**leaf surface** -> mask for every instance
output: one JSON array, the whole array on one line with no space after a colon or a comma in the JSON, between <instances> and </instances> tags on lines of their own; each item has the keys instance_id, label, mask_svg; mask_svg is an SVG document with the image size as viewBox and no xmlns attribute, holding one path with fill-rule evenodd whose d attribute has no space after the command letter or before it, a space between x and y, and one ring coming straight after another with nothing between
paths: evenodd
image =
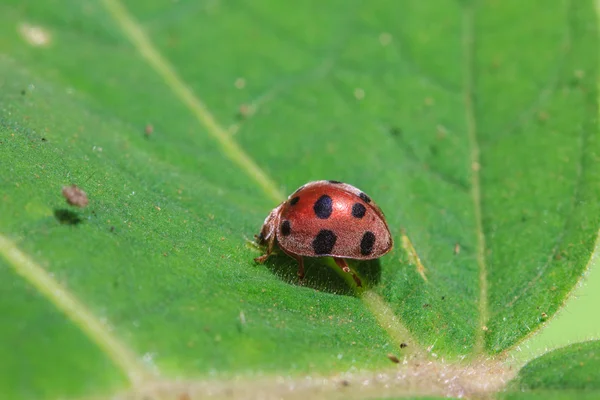
<instances>
[{"instance_id":1,"label":"leaf surface","mask_svg":"<svg viewBox=\"0 0 600 400\"><path fill-rule=\"evenodd\" d=\"M530 362L522 368L519 374L509 386L507 398L518 398L522 395L526 398L542 398L545 394L549 398L591 398L600 394L600 341L589 341L568 346L548 353Z\"/></svg>"},{"instance_id":2,"label":"leaf surface","mask_svg":"<svg viewBox=\"0 0 600 400\"><path fill-rule=\"evenodd\" d=\"M64 350L66 366L76 354L90 354L90 369L104 372L112 361L115 370L96 374L91 386L64 387L64 395L113 388L133 372L110 352L112 338L134 356L133 364L147 375L204 379L244 375L324 373L389 367L388 354L431 353L449 358L499 353L516 344L558 310L589 262L600 223L600 139L597 134L597 31L592 1L497 2L487 1L394 2L305 2L293 6L270 0L246 2L51 1L22 2L10 0L0 5L0 192L0 223L3 284L11 287L10 306L28 323L60 317L57 333L33 339L5 355L11 367L50 337L75 337ZM315 179L334 179L348 182L367 192L385 212L396 244L394 251L379 261L356 265L369 287L363 295L326 260L310 261L304 288L296 285L294 261L279 255L260 266L252 262L260 252L248 244L271 208L302 184ZM60 195L62 185L81 185L91 200L87 209L71 209ZM95 318L105 328L91 335L73 310ZM81 305L74 309L49 288L55 283ZM61 381L48 379L37 393L59 393ZM1 328L0 339L13 343L18 339L13 329ZM11 381L0 381L0 391L17 390ZM13 368L13 378L26 376L22 369ZM36 266L29 276L24 258Z\"/></svg>"}]
</instances>

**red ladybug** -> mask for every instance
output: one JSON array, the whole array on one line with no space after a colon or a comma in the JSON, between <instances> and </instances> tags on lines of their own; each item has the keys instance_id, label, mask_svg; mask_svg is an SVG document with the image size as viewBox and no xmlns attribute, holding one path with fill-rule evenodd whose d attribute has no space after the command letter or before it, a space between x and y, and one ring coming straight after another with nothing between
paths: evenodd
<instances>
[{"instance_id":1,"label":"red ladybug","mask_svg":"<svg viewBox=\"0 0 600 400\"><path fill-rule=\"evenodd\" d=\"M365 260L379 258L391 250L393 243L383 212L365 193L351 185L337 181L324 180L307 183L299 188L269 214L265 220L259 236L257 238L259 244L267 247L265 255L255 258L256 262L262 263L270 256L276 241L284 253L298 261L298 275L301 281L304 276L303 256L316 257L331 256L339 267L345 272L352 274L357 286L361 286L361 280L349 269L345 258Z\"/></svg>"}]
</instances>

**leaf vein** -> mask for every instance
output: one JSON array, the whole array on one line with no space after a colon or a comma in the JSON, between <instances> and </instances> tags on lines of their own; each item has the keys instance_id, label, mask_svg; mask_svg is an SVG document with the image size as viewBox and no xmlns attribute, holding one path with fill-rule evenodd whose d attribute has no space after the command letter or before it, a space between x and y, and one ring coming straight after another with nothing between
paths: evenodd
<instances>
[{"instance_id":1,"label":"leaf vein","mask_svg":"<svg viewBox=\"0 0 600 400\"><path fill-rule=\"evenodd\" d=\"M156 376L141 364L136 355L113 335L107 326L103 323L71 293L56 281L40 266L17 247L13 241L3 235L0 235L0 253L12 267L15 273L23 278L49 300L92 340L97 344L118 367L126 374L133 385L138 386Z\"/></svg>"},{"instance_id":2,"label":"leaf vein","mask_svg":"<svg viewBox=\"0 0 600 400\"><path fill-rule=\"evenodd\" d=\"M272 180L267 175L243 150L231 137L229 133L219 124L203 102L197 97L178 75L173 67L158 51L137 22L131 16L119 0L102 0L105 6L111 16L118 24L127 38L144 59L164 80L169 87L188 108L211 136L220 144L223 151L226 156L245 171L252 179L256 181L265 193L274 201L279 202L284 196Z\"/></svg>"},{"instance_id":3,"label":"leaf vein","mask_svg":"<svg viewBox=\"0 0 600 400\"><path fill-rule=\"evenodd\" d=\"M479 322L475 334L475 353L480 354L484 352L485 344L485 328L488 318L488 296L487 267L485 257L485 237L483 229L480 177L481 162L477 131L477 126L474 107L474 39L474 10L468 6L463 9L462 33L463 57L464 61L463 70L463 93L465 108L465 116L467 127L467 132L470 149L471 173L471 194L473 202L477 245L476 255L479 272Z\"/></svg>"}]
</instances>

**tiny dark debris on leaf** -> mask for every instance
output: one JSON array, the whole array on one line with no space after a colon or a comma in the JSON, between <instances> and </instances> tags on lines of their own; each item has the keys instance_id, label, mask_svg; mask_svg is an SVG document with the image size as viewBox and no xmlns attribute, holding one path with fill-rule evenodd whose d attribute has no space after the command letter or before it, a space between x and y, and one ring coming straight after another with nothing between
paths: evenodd
<instances>
[{"instance_id":1,"label":"tiny dark debris on leaf","mask_svg":"<svg viewBox=\"0 0 600 400\"><path fill-rule=\"evenodd\" d=\"M46 142L48 140L46 138L42 137L41 140L42 142Z\"/></svg>"},{"instance_id":2,"label":"tiny dark debris on leaf","mask_svg":"<svg viewBox=\"0 0 600 400\"><path fill-rule=\"evenodd\" d=\"M387 355L388 359L394 363L400 363L400 361L398 357L393 354L389 353Z\"/></svg>"},{"instance_id":3,"label":"tiny dark debris on leaf","mask_svg":"<svg viewBox=\"0 0 600 400\"><path fill-rule=\"evenodd\" d=\"M408 347L408 344L406 343L401 343L400 346L400 348L404 348Z\"/></svg>"},{"instance_id":4,"label":"tiny dark debris on leaf","mask_svg":"<svg viewBox=\"0 0 600 400\"><path fill-rule=\"evenodd\" d=\"M55 218L62 224L71 225L78 225L83 221L78 214L72 211L65 209L55 209L54 214Z\"/></svg>"},{"instance_id":5,"label":"tiny dark debris on leaf","mask_svg":"<svg viewBox=\"0 0 600 400\"><path fill-rule=\"evenodd\" d=\"M62 193L66 200L68 204L82 208L87 206L89 202L88 198L85 192L78 187L78 186L74 184L70 186L66 186L62 188Z\"/></svg>"}]
</instances>

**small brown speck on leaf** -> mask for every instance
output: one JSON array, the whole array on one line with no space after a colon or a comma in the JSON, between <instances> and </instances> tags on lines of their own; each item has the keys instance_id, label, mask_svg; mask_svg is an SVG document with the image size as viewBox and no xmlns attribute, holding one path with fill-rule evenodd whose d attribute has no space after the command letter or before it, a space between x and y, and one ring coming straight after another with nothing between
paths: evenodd
<instances>
[{"instance_id":1,"label":"small brown speck on leaf","mask_svg":"<svg viewBox=\"0 0 600 400\"><path fill-rule=\"evenodd\" d=\"M238 110L237 117L237 118L241 120L241 119L245 119L252 116L255 112L256 110L255 106L248 104L241 104Z\"/></svg>"},{"instance_id":2,"label":"small brown speck on leaf","mask_svg":"<svg viewBox=\"0 0 600 400\"><path fill-rule=\"evenodd\" d=\"M398 357L391 353L388 353L387 356L389 360L397 364L398 363L400 363L400 359L399 361Z\"/></svg>"},{"instance_id":3,"label":"small brown speck on leaf","mask_svg":"<svg viewBox=\"0 0 600 400\"><path fill-rule=\"evenodd\" d=\"M70 186L66 186L62 188L62 193L66 200L68 204L82 208L87 206L89 202L88 198L85 192L74 184Z\"/></svg>"},{"instance_id":4,"label":"small brown speck on leaf","mask_svg":"<svg viewBox=\"0 0 600 400\"><path fill-rule=\"evenodd\" d=\"M179 397L179 400L191 400L191 399L190 395L186 392L182 393L181 393Z\"/></svg>"},{"instance_id":5,"label":"small brown speck on leaf","mask_svg":"<svg viewBox=\"0 0 600 400\"><path fill-rule=\"evenodd\" d=\"M401 343L400 346L400 348L404 348L408 347L408 344L406 343Z\"/></svg>"},{"instance_id":6,"label":"small brown speck on leaf","mask_svg":"<svg viewBox=\"0 0 600 400\"><path fill-rule=\"evenodd\" d=\"M154 129L154 128L152 124L147 124L145 127L144 132L146 136L150 136L153 133Z\"/></svg>"},{"instance_id":7,"label":"small brown speck on leaf","mask_svg":"<svg viewBox=\"0 0 600 400\"><path fill-rule=\"evenodd\" d=\"M461 248L459 243L456 243L454 247L454 255L458 255L460 252Z\"/></svg>"}]
</instances>

